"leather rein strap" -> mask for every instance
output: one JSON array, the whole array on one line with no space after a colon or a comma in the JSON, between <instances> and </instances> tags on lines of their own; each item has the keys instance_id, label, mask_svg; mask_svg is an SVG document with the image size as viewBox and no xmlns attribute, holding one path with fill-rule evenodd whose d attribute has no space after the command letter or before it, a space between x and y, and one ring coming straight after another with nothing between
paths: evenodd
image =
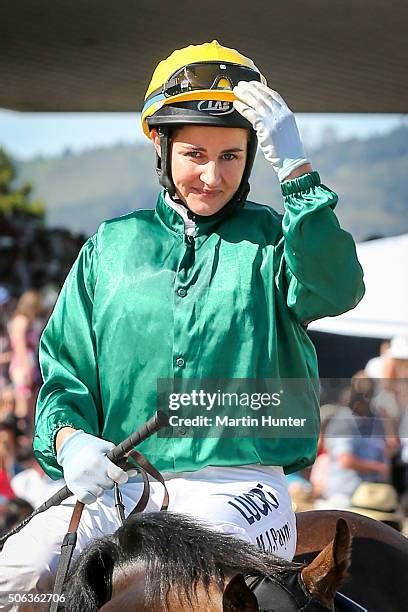
<instances>
[{"instance_id":1,"label":"leather rein strap","mask_svg":"<svg viewBox=\"0 0 408 612\"><path fill-rule=\"evenodd\" d=\"M76 501L69 525L68 531L64 537L61 547L61 553L56 575L50 612L58 612L60 607L59 604L62 599L63 588L77 541L77 532L82 513L84 506L83 502ZM126 456L116 464L126 471L137 469L137 471L141 474L143 482L143 492L138 502L128 516L144 511L150 498L150 484L148 474L163 485L164 489L163 501L160 510L163 511L167 510L169 503L169 494L163 476L146 458L143 454L133 448ZM118 486L115 482L115 505L117 510L119 521L123 524L125 518L123 500ZM132 462L128 461L131 457Z\"/></svg>"},{"instance_id":2,"label":"leather rein strap","mask_svg":"<svg viewBox=\"0 0 408 612\"><path fill-rule=\"evenodd\" d=\"M56 575L56 579L54 585L52 602L50 608L50 612L58 612L60 600L62 603L62 593L65 580L76 544L77 538L77 532L84 505L82 502L76 501L69 525L68 530L64 537L61 547L61 553Z\"/></svg>"},{"instance_id":3,"label":"leather rein strap","mask_svg":"<svg viewBox=\"0 0 408 612\"><path fill-rule=\"evenodd\" d=\"M163 485L164 491L163 501L161 506L160 511L165 511L168 509L169 501L169 496L165 481L162 475L146 458L140 451L134 449L128 454L136 464L144 480L144 489L141 497L134 509L131 511L130 515L143 512L147 505L150 495L150 485L149 480L146 474L148 474ZM131 463L130 465L131 469L133 467Z\"/></svg>"}]
</instances>

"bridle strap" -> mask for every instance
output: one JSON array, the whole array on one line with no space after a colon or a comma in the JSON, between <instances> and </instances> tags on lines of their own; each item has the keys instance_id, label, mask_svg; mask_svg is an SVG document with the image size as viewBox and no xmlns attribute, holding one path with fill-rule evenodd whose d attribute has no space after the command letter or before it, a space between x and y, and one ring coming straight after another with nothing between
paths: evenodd
<instances>
[{"instance_id":1,"label":"bridle strap","mask_svg":"<svg viewBox=\"0 0 408 612\"><path fill-rule=\"evenodd\" d=\"M148 474L161 483L164 489L164 493L162 505L159 511L165 511L168 509L169 501L169 496L165 481L162 475L147 459L140 451L134 449L128 454L138 466L144 480L143 472L144 472L147 480L147 496L146 493L146 488L144 485L144 490L140 499L134 509L130 512L129 516L133 515L144 510L147 504L150 494L150 485L146 474ZM129 467L132 467L131 463ZM145 479L144 484L145 486Z\"/></svg>"},{"instance_id":2,"label":"bridle strap","mask_svg":"<svg viewBox=\"0 0 408 612\"><path fill-rule=\"evenodd\" d=\"M136 452L135 450L132 450L128 456L132 457L133 461L138 465L138 471L142 477L143 483L143 491L141 496L138 502L134 508L131 513L141 513L146 507L149 500L150 494L150 484L146 470L140 465L137 459ZM128 472L128 470L135 467L127 460L125 468Z\"/></svg>"},{"instance_id":3,"label":"bridle strap","mask_svg":"<svg viewBox=\"0 0 408 612\"><path fill-rule=\"evenodd\" d=\"M257 598L260 609L266 608L272 612L329 612L330 608L314 597L306 588L301 578L301 568L283 572L274 576L250 575L245 575L245 580L248 586Z\"/></svg>"},{"instance_id":4,"label":"bridle strap","mask_svg":"<svg viewBox=\"0 0 408 612\"><path fill-rule=\"evenodd\" d=\"M58 612L60 600L63 590L64 583L66 578L72 557L73 552L75 548L77 539L77 532L82 513L84 506L83 502L76 501L69 525L68 531L65 535L61 547L61 554L58 566L53 592L52 602L50 608L50 612Z\"/></svg>"}]
</instances>

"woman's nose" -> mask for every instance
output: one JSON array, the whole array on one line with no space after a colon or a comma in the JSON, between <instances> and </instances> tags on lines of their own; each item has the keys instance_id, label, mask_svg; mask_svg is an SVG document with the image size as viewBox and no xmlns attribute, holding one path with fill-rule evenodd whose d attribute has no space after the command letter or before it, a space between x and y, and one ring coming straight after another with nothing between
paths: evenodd
<instances>
[{"instance_id":1,"label":"woman's nose","mask_svg":"<svg viewBox=\"0 0 408 612\"><path fill-rule=\"evenodd\" d=\"M220 172L217 163L213 161L208 161L202 168L202 172L200 177L203 182L210 187L214 188L219 185L221 178Z\"/></svg>"}]
</instances>

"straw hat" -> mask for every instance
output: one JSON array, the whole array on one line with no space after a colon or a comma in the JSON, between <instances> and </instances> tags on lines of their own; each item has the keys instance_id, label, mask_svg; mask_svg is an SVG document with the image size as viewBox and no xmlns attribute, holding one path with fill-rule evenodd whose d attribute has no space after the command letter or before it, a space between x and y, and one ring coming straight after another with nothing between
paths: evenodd
<instances>
[{"instance_id":1,"label":"straw hat","mask_svg":"<svg viewBox=\"0 0 408 612\"><path fill-rule=\"evenodd\" d=\"M397 493L392 485L384 483L379 483L363 482L358 486L351 499L350 510L357 513L367 516L380 521L388 521L397 522L402 521L403 517L399 507Z\"/></svg>"},{"instance_id":2,"label":"straw hat","mask_svg":"<svg viewBox=\"0 0 408 612\"><path fill-rule=\"evenodd\" d=\"M314 498L311 489L310 491L303 488L301 488L294 490L290 491L290 495L292 504L292 508L294 512L302 512L315 509Z\"/></svg>"}]
</instances>

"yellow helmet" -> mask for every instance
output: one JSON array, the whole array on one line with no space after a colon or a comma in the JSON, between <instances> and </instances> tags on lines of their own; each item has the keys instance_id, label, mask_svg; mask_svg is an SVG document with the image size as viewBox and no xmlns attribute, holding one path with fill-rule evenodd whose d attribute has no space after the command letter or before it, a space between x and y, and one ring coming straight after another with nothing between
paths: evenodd
<instances>
[{"instance_id":1,"label":"yellow helmet","mask_svg":"<svg viewBox=\"0 0 408 612\"><path fill-rule=\"evenodd\" d=\"M199 123L250 128L249 124L233 110L232 103L235 98L232 89L241 80L254 80L267 82L255 65L253 61L234 49L222 46L215 40L209 43L189 46L175 51L167 58L159 63L156 68L146 92L141 118L143 130L146 136L150 138L150 130L152 126L167 124ZM169 105L189 109L187 113L164 112ZM211 105L188 105L182 104L194 101L212 101ZM227 117L233 113L234 117Z\"/></svg>"}]
</instances>

